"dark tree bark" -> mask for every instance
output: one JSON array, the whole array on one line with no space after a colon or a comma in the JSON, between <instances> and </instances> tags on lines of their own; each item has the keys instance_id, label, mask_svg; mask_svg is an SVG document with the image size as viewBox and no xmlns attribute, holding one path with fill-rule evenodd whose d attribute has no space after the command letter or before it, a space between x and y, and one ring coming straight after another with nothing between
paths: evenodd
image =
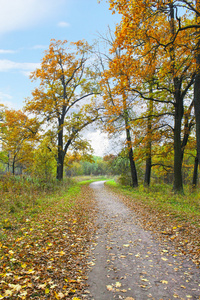
<instances>
[{"instance_id":1,"label":"dark tree bark","mask_svg":"<svg viewBox=\"0 0 200 300\"><path fill-rule=\"evenodd\" d=\"M15 160L13 160L12 165L12 174L15 175Z\"/></svg>"},{"instance_id":2,"label":"dark tree bark","mask_svg":"<svg viewBox=\"0 0 200 300\"><path fill-rule=\"evenodd\" d=\"M181 137L181 126L183 115L183 100L180 96L180 98L176 97L175 112L174 131L174 191L177 192L183 192L183 188L182 169L182 149L181 144L182 146Z\"/></svg>"},{"instance_id":3,"label":"dark tree bark","mask_svg":"<svg viewBox=\"0 0 200 300\"><path fill-rule=\"evenodd\" d=\"M196 47L196 74L194 88L194 104L196 123L196 131L197 149L198 163L200 163L200 29L197 29L197 37L198 39ZM199 12L199 13L196 13L196 21L197 25L200 25L200 4L200 0L196 0L196 11Z\"/></svg>"},{"instance_id":4,"label":"dark tree bark","mask_svg":"<svg viewBox=\"0 0 200 300\"><path fill-rule=\"evenodd\" d=\"M58 140L57 161L57 174L56 178L59 180L61 180L63 179L64 161L63 141L63 130L64 118L59 118L58 121L59 124L58 129Z\"/></svg>"},{"instance_id":5,"label":"dark tree bark","mask_svg":"<svg viewBox=\"0 0 200 300\"><path fill-rule=\"evenodd\" d=\"M198 156L196 156L195 159L194 165L193 178L192 185L194 189L196 188L198 179Z\"/></svg>"},{"instance_id":6,"label":"dark tree bark","mask_svg":"<svg viewBox=\"0 0 200 300\"><path fill-rule=\"evenodd\" d=\"M181 94L182 79L177 77L176 73L175 62L176 57L174 45L172 44L170 49L171 67L171 71L173 76L174 94L174 101L175 99L174 108L175 108L174 115L175 113L174 120L174 191L180 193L178 192L183 192L182 166L182 150L181 143L182 145L181 138L181 127L184 110L183 101L183 97ZM175 28L174 11L174 7L173 2L170 2L169 6L170 10L170 26L171 30L172 38L173 39L175 35Z\"/></svg>"},{"instance_id":7,"label":"dark tree bark","mask_svg":"<svg viewBox=\"0 0 200 300\"><path fill-rule=\"evenodd\" d=\"M63 179L64 163L63 159L62 158L62 153L59 152L61 152L59 149L58 153L57 168L57 174L56 178L61 181Z\"/></svg>"},{"instance_id":8,"label":"dark tree bark","mask_svg":"<svg viewBox=\"0 0 200 300\"><path fill-rule=\"evenodd\" d=\"M133 153L131 137L129 121L128 112L127 108L125 108L124 111L124 117L126 129L126 136L128 148L128 152L129 156L130 166L132 182L132 186L134 187L138 187L138 183L137 172L135 163Z\"/></svg>"},{"instance_id":9,"label":"dark tree bark","mask_svg":"<svg viewBox=\"0 0 200 300\"><path fill-rule=\"evenodd\" d=\"M147 150L146 157L146 165L144 182L144 186L149 186L150 184L151 175L152 159L152 122L153 106L153 102L151 99L149 102L148 116L147 133L147 147L146 152ZM152 89L152 88L150 88L150 95L151 97Z\"/></svg>"},{"instance_id":10,"label":"dark tree bark","mask_svg":"<svg viewBox=\"0 0 200 300\"><path fill-rule=\"evenodd\" d=\"M146 166L145 173L144 184L145 186L149 186L150 184L151 172L152 162L151 155L150 153L146 159Z\"/></svg>"},{"instance_id":11,"label":"dark tree bark","mask_svg":"<svg viewBox=\"0 0 200 300\"><path fill-rule=\"evenodd\" d=\"M133 150L131 144L130 130L128 128L126 131L127 136L128 148L129 157L131 173L132 182L132 186L134 187L138 187L138 185L137 172L135 163L133 155Z\"/></svg>"},{"instance_id":12,"label":"dark tree bark","mask_svg":"<svg viewBox=\"0 0 200 300\"><path fill-rule=\"evenodd\" d=\"M196 57L197 71L195 79L194 90L194 107L195 111L196 127L196 131L197 149L198 161L200 164L200 42L199 40L198 47L198 52L199 52Z\"/></svg>"}]
</instances>

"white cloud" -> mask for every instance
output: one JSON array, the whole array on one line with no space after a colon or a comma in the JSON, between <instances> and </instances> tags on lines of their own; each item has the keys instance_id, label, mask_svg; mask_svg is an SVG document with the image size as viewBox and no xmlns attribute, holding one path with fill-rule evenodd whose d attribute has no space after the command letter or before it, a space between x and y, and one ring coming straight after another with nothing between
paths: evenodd
<instances>
[{"instance_id":1,"label":"white cloud","mask_svg":"<svg viewBox=\"0 0 200 300\"><path fill-rule=\"evenodd\" d=\"M20 104L9 101L3 100L0 98L0 103L4 105L5 107L9 109L13 109L17 110L21 109L21 105Z\"/></svg>"},{"instance_id":2,"label":"white cloud","mask_svg":"<svg viewBox=\"0 0 200 300\"><path fill-rule=\"evenodd\" d=\"M0 34L4 33L17 30L22 29L29 27L34 26L39 22L55 14L57 9L61 7L59 6L67 0L10 0L6 1L4 0L0 0Z\"/></svg>"},{"instance_id":3,"label":"white cloud","mask_svg":"<svg viewBox=\"0 0 200 300\"><path fill-rule=\"evenodd\" d=\"M13 98L12 96L6 93L0 91L0 104L2 104L6 107L10 108L14 108L17 109L16 105L12 102L11 102Z\"/></svg>"},{"instance_id":4,"label":"white cloud","mask_svg":"<svg viewBox=\"0 0 200 300\"><path fill-rule=\"evenodd\" d=\"M22 74L27 77L30 78L31 72L35 70L35 69L31 71L21 71Z\"/></svg>"},{"instance_id":5,"label":"white cloud","mask_svg":"<svg viewBox=\"0 0 200 300\"><path fill-rule=\"evenodd\" d=\"M8 99L12 99L12 96L8 94L1 92L0 93L0 100L4 99L2 98Z\"/></svg>"},{"instance_id":6,"label":"white cloud","mask_svg":"<svg viewBox=\"0 0 200 300\"><path fill-rule=\"evenodd\" d=\"M48 45L34 45L31 49L35 50L48 49Z\"/></svg>"},{"instance_id":7,"label":"white cloud","mask_svg":"<svg viewBox=\"0 0 200 300\"><path fill-rule=\"evenodd\" d=\"M0 49L0 54L12 54L17 52L13 50L10 50Z\"/></svg>"},{"instance_id":8,"label":"white cloud","mask_svg":"<svg viewBox=\"0 0 200 300\"><path fill-rule=\"evenodd\" d=\"M99 156L104 156L108 150L108 149L110 145L109 140L107 136L107 134L99 132L101 131L99 130L95 130L97 131L88 132L86 136L86 137L90 142L91 145L94 150L94 155Z\"/></svg>"},{"instance_id":9,"label":"white cloud","mask_svg":"<svg viewBox=\"0 0 200 300\"><path fill-rule=\"evenodd\" d=\"M39 63L23 63L15 62L10 60L6 60L6 59L4 60L0 60L0 72L3 72L13 70L29 71L33 71L37 68L41 66L40 65Z\"/></svg>"},{"instance_id":10,"label":"white cloud","mask_svg":"<svg viewBox=\"0 0 200 300\"><path fill-rule=\"evenodd\" d=\"M59 22L58 25L58 27L70 27L70 24L66 22Z\"/></svg>"}]
</instances>

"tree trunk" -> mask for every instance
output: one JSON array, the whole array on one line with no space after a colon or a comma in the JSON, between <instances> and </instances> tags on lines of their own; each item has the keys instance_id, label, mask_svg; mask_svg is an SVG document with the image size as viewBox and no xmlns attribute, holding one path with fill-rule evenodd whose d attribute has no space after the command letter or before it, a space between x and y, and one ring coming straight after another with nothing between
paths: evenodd
<instances>
[{"instance_id":1,"label":"tree trunk","mask_svg":"<svg viewBox=\"0 0 200 300\"><path fill-rule=\"evenodd\" d=\"M128 151L129 155L130 167L131 171L132 185L134 187L138 187L138 183L137 174L136 168L133 156L133 153L132 146L130 146L131 145L131 141L127 136L127 141L129 142L129 146L128 145L129 149ZM128 135L130 135L130 131L128 129Z\"/></svg>"},{"instance_id":2,"label":"tree trunk","mask_svg":"<svg viewBox=\"0 0 200 300\"><path fill-rule=\"evenodd\" d=\"M10 170L10 156L8 152L8 159L7 170L8 174Z\"/></svg>"},{"instance_id":3,"label":"tree trunk","mask_svg":"<svg viewBox=\"0 0 200 300\"><path fill-rule=\"evenodd\" d=\"M12 174L15 175L15 160L13 158L12 167Z\"/></svg>"},{"instance_id":4,"label":"tree trunk","mask_svg":"<svg viewBox=\"0 0 200 300\"><path fill-rule=\"evenodd\" d=\"M196 75L194 87L194 107L195 111L196 127L196 131L197 149L198 160L200 163L200 73ZM199 67L200 69L200 55L198 55L199 57L198 59L199 63Z\"/></svg>"},{"instance_id":5,"label":"tree trunk","mask_svg":"<svg viewBox=\"0 0 200 300\"><path fill-rule=\"evenodd\" d=\"M149 186L150 184L151 172L151 168L152 164L151 155L149 155L146 159L146 166L145 173L144 184L145 186Z\"/></svg>"},{"instance_id":6,"label":"tree trunk","mask_svg":"<svg viewBox=\"0 0 200 300\"><path fill-rule=\"evenodd\" d=\"M200 35L200 31L198 28L197 33L197 37L198 39L196 47L196 74L194 88L194 104L196 123L196 133L197 147L197 151L198 161L200 164L200 40L199 33ZM200 11L200 0L196 0L196 7L197 11ZM197 24L200 24L200 16L197 14L196 16Z\"/></svg>"},{"instance_id":7,"label":"tree trunk","mask_svg":"<svg viewBox=\"0 0 200 300\"><path fill-rule=\"evenodd\" d=\"M61 181L62 180L63 180L64 163L64 159L63 142L63 123L64 123L62 119L59 119L58 137L58 141L57 158L57 174L56 178Z\"/></svg>"},{"instance_id":8,"label":"tree trunk","mask_svg":"<svg viewBox=\"0 0 200 300\"><path fill-rule=\"evenodd\" d=\"M125 119L126 131L126 135L128 147L129 158L130 164L131 174L132 182L132 186L134 187L138 187L137 171L136 168L133 155L133 152L131 140L131 136L129 126L128 118L128 114L127 110L123 113L125 113Z\"/></svg>"},{"instance_id":9,"label":"tree trunk","mask_svg":"<svg viewBox=\"0 0 200 300\"><path fill-rule=\"evenodd\" d=\"M174 46L172 43L170 50L171 67L171 71L173 76L174 90L174 97L175 101L174 105L175 109L174 124L174 187L173 187L175 192L178 193L182 193L183 191L182 167L182 158L181 127L184 109L183 104L183 98L181 95L181 82L176 75L176 70L175 57L176 55ZM170 10L170 27L172 36L172 40L174 38L175 34L174 7L173 2L174 1L170 0L169 6Z\"/></svg>"},{"instance_id":10,"label":"tree trunk","mask_svg":"<svg viewBox=\"0 0 200 300\"><path fill-rule=\"evenodd\" d=\"M183 114L183 103L181 98L177 99L176 98L175 112L175 116L174 135L174 191L177 192L183 192L183 188L182 169L182 160L181 133L181 126Z\"/></svg>"},{"instance_id":11,"label":"tree trunk","mask_svg":"<svg viewBox=\"0 0 200 300\"><path fill-rule=\"evenodd\" d=\"M198 175L198 156L196 156L194 165L193 178L192 185L194 189L195 189L197 185Z\"/></svg>"},{"instance_id":12,"label":"tree trunk","mask_svg":"<svg viewBox=\"0 0 200 300\"><path fill-rule=\"evenodd\" d=\"M144 184L145 186L149 186L150 184L151 173L152 161L151 155L152 155L152 135L152 121L153 105L153 101L150 100L149 103L149 111L147 129L147 147L146 152L147 150L146 157L146 168L145 173ZM150 94L152 93L152 89L150 89Z\"/></svg>"},{"instance_id":13,"label":"tree trunk","mask_svg":"<svg viewBox=\"0 0 200 300\"><path fill-rule=\"evenodd\" d=\"M129 114L127 104L127 97L123 88L123 84L122 86L123 94L122 92L123 101L123 109L125 125L126 134L126 138L128 150L130 165L131 175L132 183L132 187L138 187L138 183L137 172L135 163L133 153L131 137L129 121Z\"/></svg>"},{"instance_id":14,"label":"tree trunk","mask_svg":"<svg viewBox=\"0 0 200 300\"><path fill-rule=\"evenodd\" d=\"M63 162L60 158L60 161L58 158L57 165L57 177L56 177L59 181L63 180L63 173L64 169L63 166Z\"/></svg>"}]
</instances>

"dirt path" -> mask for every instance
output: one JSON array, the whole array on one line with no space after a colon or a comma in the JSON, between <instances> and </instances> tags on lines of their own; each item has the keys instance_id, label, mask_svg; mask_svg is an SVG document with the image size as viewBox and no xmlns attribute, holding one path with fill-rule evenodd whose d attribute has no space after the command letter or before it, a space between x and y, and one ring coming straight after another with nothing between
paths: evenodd
<instances>
[{"instance_id":1,"label":"dirt path","mask_svg":"<svg viewBox=\"0 0 200 300\"><path fill-rule=\"evenodd\" d=\"M88 280L90 294L87 299L103 300L116 299L136 300L157 299L200 299L200 271L193 263L183 256L182 257L173 255L155 240L151 233L143 230L133 211L127 208L114 193L106 189L103 182L96 182L89 185L94 189L98 206L98 210L97 225L98 227L96 239L92 251L92 255L90 264L91 268Z\"/></svg>"}]
</instances>

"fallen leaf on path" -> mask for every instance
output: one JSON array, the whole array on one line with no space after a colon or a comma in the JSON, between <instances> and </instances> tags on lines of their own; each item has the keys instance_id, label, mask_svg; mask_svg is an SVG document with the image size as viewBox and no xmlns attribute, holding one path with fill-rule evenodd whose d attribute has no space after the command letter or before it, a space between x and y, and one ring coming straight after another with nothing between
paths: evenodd
<instances>
[{"instance_id":1,"label":"fallen leaf on path","mask_svg":"<svg viewBox=\"0 0 200 300\"><path fill-rule=\"evenodd\" d=\"M166 284L168 284L168 281L164 280L161 280L161 283Z\"/></svg>"},{"instance_id":2,"label":"fallen leaf on path","mask_svg":"<svg viewBox=\"0 0 200 300\"><path fill-rule=\"evenodd\" d=\"M120 282L116 282L115 286L117 287L121 287L121 283Z\"/></svg>"},{"instance_id":3,"label":"fallen leaf on path","mask_svg":"<svg viewBox=\"0 0 200 300\"><path fill-rule=\"evenodd\" d=\"M4 297L8 297L12 296L13 292L10 290L6 290L4 296Z\"/></svg>"},{"instance_id":4,"label":"fallen leaf on path","mask_svg":"<svg viewBox=\"0 0 200 300\"><path fill-rule=\"evenodd\" d=\"M113 289L112 285L107 285L106 287L108 291L112 291Z\"/></svg>"},{"instance_id":5,"label":"fallen leaf on path","mask_svg":"<svg viewBox=\"0 0 200 300\"><path fill-rule=\"evenodd\" d=\"M164 257L162 257L161 258L163 261L167 261L168 259Z\"/></svg>"}]
</instances>

